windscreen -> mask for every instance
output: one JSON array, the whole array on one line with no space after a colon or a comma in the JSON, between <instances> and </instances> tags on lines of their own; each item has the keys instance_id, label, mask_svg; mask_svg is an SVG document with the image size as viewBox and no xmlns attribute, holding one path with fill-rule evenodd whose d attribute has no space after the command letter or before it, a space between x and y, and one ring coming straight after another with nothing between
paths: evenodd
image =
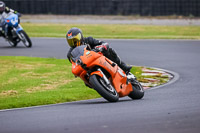
<instances>
[{"instance_id":1,"label":"windscreen","mask_svg":"<svg viewBox=\"0 0 200 133\"><path fill-rule=\"evenodd\" d=\"M80 56L83 56L84 52L84 48L87 46L81 45L83 46L79 46L73 49L71 53L72 57L72 61L74 62L80 58Z\"/></svg>"}]
</instances>

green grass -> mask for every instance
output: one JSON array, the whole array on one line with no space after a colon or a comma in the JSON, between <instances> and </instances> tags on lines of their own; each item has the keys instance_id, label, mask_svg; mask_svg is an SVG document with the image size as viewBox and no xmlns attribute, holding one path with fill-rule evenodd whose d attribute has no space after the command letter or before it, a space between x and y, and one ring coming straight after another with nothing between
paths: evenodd
<instances>
[{"instance_id":1,"label":"green grass","mask_svg":"<svg viewBox=\"0 0 200 133\"><path fill-rule=\"evenodd\" d=\"M22 23L22 25L26 32L32 37L65 37L66 33L70 28L75 27L81 28L85 37L90 36L97 38L128 39L200 39L200 26L160 26L146 25L142 25L114 24L84 24L50 24L26 23Z\"/></svg>"},{"instance_id":2,"label":"green grass","mask_svg":"<svg viewBox=\"0 0 200 133\"><path fill-rule=\"evenodd\" d=\"M71 72L71 65L68 60L62 59L49 58L27 57L20 57L0 56L0 109L4 109L24 107L39 105L51 104L58 103L74 101L87 99L91 99L101 97L96 91L85 86L83 82L80 78L75 78ZM140 71L139 68L134 68Z\"/></svg>"},{"instance_id":3,"label":"green grass","mask_svg":"<svg viewBox=\"0 0 200 133\"><path fill-rule=\"evenodd\" d=\"M63 59L45 58L20 57L12 57L0 56L0 109L4 109L20 107L26 107L30 106L50 104L88 99L100 97L94 90L87 88L79 78L74 78L71 72L71 65L68 61Z\"/></svg>"},{"instance_id":4,"label":"green grass","mask_svg":"<svg viewBox=\"0 0 200 133\"><path fill-rule=\"evenodd\" d=\"M31 57L9 56L0 56L0 109L7 109L12 108L27 107L31 106L51 104L67 102L97 98L102 97L95 91L85 86L84 82L79 78L75 78L71 71L71 63L66 59L45 58ZM143 67L135 66L132 67L131 72L137 77L139 81L143 82L147 77L141 75ZM166 77L161 77L149 77L152 78L160 79L160 83L164 83L167 82Z\"/></svg>"}]
</instances>

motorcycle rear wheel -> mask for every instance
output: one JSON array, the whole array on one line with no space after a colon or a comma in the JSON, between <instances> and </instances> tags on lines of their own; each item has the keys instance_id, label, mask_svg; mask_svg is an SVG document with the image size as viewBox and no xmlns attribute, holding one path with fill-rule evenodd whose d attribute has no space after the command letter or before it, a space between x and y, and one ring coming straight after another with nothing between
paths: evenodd
<instances>
[{"instance_id":1,"label":"motorcycle rear wheel","mask_svg":"<svg viewBox=\"0 0 200 133\"><path fill-rule=\"evenodd\" d=\"M115 91L113 92L109 91L110 89L106 87L108 87L101 77L97 75L92 75L89 79L89 81L93 88L104 98L108 101L111 102L117 102L119 100L119 96L114 87L112 85L110 86L114 88L111 88Z\"/></svg>"},{"instance_id":2,"label":"motorcycle rear wheel","mask_svg":"<svg viewBox=\"0 0 200 133\"><path fill-rule=\"evenodd\" d=\"M144 94L144 90L141 84L136 80L132 83L131 82L133 90L128 96L133 99L139 99L143 98Z\"/></svg>"}]
</instances>

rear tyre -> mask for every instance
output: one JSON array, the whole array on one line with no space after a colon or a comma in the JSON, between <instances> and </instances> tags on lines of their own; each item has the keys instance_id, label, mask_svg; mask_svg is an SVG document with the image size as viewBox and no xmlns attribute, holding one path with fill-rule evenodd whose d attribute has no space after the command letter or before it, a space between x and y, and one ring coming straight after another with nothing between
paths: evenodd
<instances>
[{"instance_id":1,"label":"rear tyre","mask_svg":"<svg viewBox=\"0 0 200 133\"><path fill-rule=\"evenodd\" d=\"M29 37L26 33L26 32L22 30L22 31L19 32L20 36L21 34L22 40L21 41L23 42L25 46L30 48L31 46L32 48L32 43Z\"/></svg>"},{"instance_id":2,"label":"rear tyre","mask_svg":"<svg viewBox=\"0 0 200 133\"><path fill-rule=\"evenodd\" d=\"M133 90L128 96L133 99L139 99L143 98L144 94L144 90L141 84L136 80L135 80L131 83L132 85Z\"/></svg>"},{"instance_id":3,"label":"rear tyre","mask_svg":"<svg viewBox=\"0 0 200 133\"><path fill-rule=\"evenodd\" d=\"M97 75L92 75L89 79L89 81L93 88L104 98L108 101L111 102L117 102L119 100L119 96L114 87L111 84L110 86L106 85L105 81L99 76ZM113 88L108 88L111 87Z\"/></svg>"}]
</instances>

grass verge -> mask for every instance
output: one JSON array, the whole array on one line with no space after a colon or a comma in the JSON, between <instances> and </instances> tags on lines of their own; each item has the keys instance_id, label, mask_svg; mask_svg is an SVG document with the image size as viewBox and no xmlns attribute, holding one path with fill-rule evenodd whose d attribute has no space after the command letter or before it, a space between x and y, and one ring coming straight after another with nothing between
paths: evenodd
<instances>
[{"instance_id":1,"label":"grass verge","mask_svg":"<svg viewBox=\"0 0 200 133\"><path fill-rule=\"evenodd\" d=\"M80 78L75 78L71 72L71 65L68 60L63 59L47 58L30 57L8 56L0 56L0 109L6 109L13 108L26 107L40 105L52 104L66 102L89 99L98 98L101 96L95 91L85 86L83 82ZM131 71L137 77L139 81L143 82L149 82L145 80L145 76L142 76L142 67L134 66ZM167 77L156 77L154 78L159 79L159 83L163 83L167 82L166 78Z\"/></svg>"},{"instance_id":2,"label":"grass verge","mask_svg":"<svg viewBox=\"0 0 200 133\"><path fill-rule=\"evenodd\" d=\"M50 58L44 58L22 57L12 57L0 56L0 109L16 108L21 107L26 107L30 106L50 104L57 103L72 101L87 99L96 98L100 96L93 90L86 88L83 83L79 78L74 78L71 72L71 64L67 60Z\"/></svg>"},{"instance_id":3,"label":"grass verge","mask_svg":"<svg viewBox=\"0 0 200 133\"><path fill-rule=\"evenodd\" d=\"M76 27L81 28L85 37L89 36L93 36L95 38L102 38L123 39L200 39L200 26L162 26L146 25L116 24L87 24L50 24L26 23L22 23L22 25L26 32L32 37L65 37L67 31L72 27Z\"/></svg>"}]
</instances>

